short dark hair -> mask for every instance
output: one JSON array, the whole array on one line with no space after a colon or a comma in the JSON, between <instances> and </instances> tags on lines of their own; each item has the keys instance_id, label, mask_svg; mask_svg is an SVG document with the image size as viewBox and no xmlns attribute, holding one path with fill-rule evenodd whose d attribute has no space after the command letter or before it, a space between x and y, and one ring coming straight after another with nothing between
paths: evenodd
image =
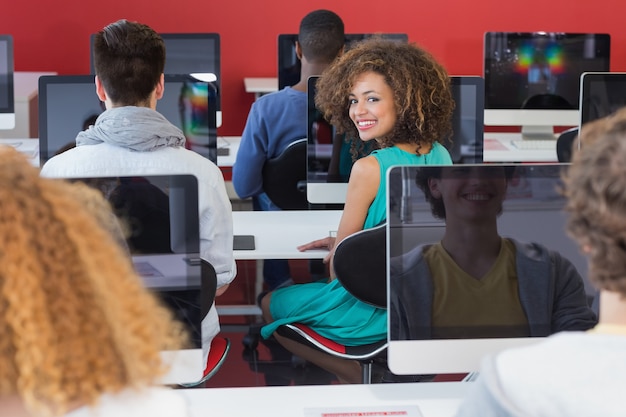
<instances>
[{"instance_id":1,"label":"short dark hair","mask_svg":"<svg viewBox=\"0 0 626 417\"><path fill-rule=\"evenodd\" d=\"M338 56L345 43L344 23L340 17L335 13L328 10L320 9L309 13L301 20L298 37L298 40L305 58L310 61L319 61L323 63L330 63Z\"/></svg>"},{"instance_id":2,"label":"short dark hair","mask_svg":"<svg viewBox=\"0 0 626 417\"><path fill-rule=\"evenodd\" d=\"M152 29L146 25L125 20L120 20L108 25L95 35L93 49L93 57L95 72L112 102L122 105L136 105L146 101L158 83L165 67L165 44L161 37Z\"/></svg>"}]
</instances>

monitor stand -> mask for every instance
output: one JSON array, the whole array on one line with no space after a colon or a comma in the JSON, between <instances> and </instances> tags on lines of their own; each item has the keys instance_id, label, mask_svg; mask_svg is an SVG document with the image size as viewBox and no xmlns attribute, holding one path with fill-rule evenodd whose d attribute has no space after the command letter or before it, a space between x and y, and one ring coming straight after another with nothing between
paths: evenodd
<instances>
[{"instance_id":1,"label":"monitor stand","mask_svg":"<svg viewBox=\"0 0 626 417\"><path fill-rule=\"evenodd\" d=\"M532 125L528 126L522 126L521 131L523 141L524 140L556 140L553 126L535 126Z\"/></svg>"}]
</instances>

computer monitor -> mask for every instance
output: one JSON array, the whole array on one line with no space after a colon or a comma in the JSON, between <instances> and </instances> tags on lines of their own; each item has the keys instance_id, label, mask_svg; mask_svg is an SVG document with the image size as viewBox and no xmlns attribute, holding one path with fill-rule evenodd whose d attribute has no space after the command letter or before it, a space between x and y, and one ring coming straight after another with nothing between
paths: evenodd
<instances>
[{"instance_id":1,"label":"computer monitor","mask_svg":"<svg viewBox=\"0 0 626 417\"><path fill-rule=\"evenodd\" d=\"M296 54L295 43L298 38L298 34L279 34L278 39L278 89L280 90L287 86L292 86L298 83L301 77L301 64ZM394 34L382 33L375 34L346 34L345 47L346 51L350 49L351 45L357 42L373 36L380 36L384 38L400 42L408 42L408 35L397 33Z\"/></svg>"},{"instance_id":2,"label":"computer monitor","mask_svg":"<svg viewBox=\"0 0 626 417\"><path fill-rule=\"evenodd\" d=\"M97 98L93 75L68 75L66 76L43 76L39 78L39 141L41 165L58 153L75 146L75 139L78 133L94 123L98 115L104 111L104 104ZM183 131L187 139L186 147L217 163L217 135L215 115L216 90L213 84L202 81L188 75L166 75L164 96L157 102L157 110L171 122Z\"/></svg>"},{"instance_id":3,"label":"computer monitor","mask_svg":"<svg viewBox=\"0 0 626 417\"><path fill-rule=\"evenodd\" d=\"M163 352L164 359L172 364L172 372L163 378L162 383L192 383L201 379L204 368L201 344L201 323L207 307L202 305L202 292L211 290L203 287L211 284L201 281L198 199L198 181L194 175L149 175L137 177L102 177L74 178L69 181L80 181L101 192L110 203L126 234L126 241L135 269L142 279L145 286L155 293L172 312L174 316L184 324L190 335L191 345L179 352Z\"/></svg>"},{"instance_id":4,"label":"computer monitor","mask_svg":"<svg viewBox=\"0 0 626 417\"><path fill-rule=\"evenodd\" d=\"M315 106L316 81L320 76L313 76L308 79L308 105L307 120L308 126L307 167L307 200L313 204L345 204L347 185L352 164L349 144L345 142L343 136L336 136L332 127L323 118ZM449 141L443 143L449 151L454 163L483 163L484 103L484 80L477 76L451 76L450 81L455 107L452 117L453 134ZM363 157L370 153L372 144L365 143L361 152Z\"/></svg>"},{"instance_id":5,"label":"computer monitor","mask_svg":"<svg viewBox=\"0 0 626 417\"><path fill-rule=\"evenodd\" d=\"M453 373L478 371L482 357L509 347L535 343L559 327L592 326L597 320L588 308L596 291L583 277L587 277L587 262L575 242L565 232L564 198L559 191L561 169L567 169L568 164L535 164L513 165L486 164L481 165L425 166L393 166L388 173L388 213L387 224L389 331L388 362L391 372L399 375ZM454 228L450 233L461 231L462 236L476 236L471 229L483 231L492 226L493 218L497 223L497 232L501 237L532 245L523 250L515 244L501 244L497 265L492 261L482 266L481 272L460 267L465 264L478 268L476 248L486 244L487 236L482 235L482 242L473 241L466 247L473 250L472 261L462 263L463 253L438 245L446 231L446 221ZM482 298L474 298L473 288L496 285L502 276L502 270L514 281L508 288L512 290L505 302L500 295L493 297L494 302L485 303ZM557 281L548 276L553 269L564 272ZM540 249L536 244L559 253L560 257ZM448 265L435 276L433 271L442 265ZM447 292L451 287L468 289ZM504 307L494 308L499 300Z\"/></svg>"},{"instance_id":6,"label":"computer monitor","mask_svg":"<svg viewBox=\"0 0 626 417\"><path fill-rule=\"evenodd\" d=\"M15 128L15 114L14 91L14 72L13 39L11 35L0 35L0 130L9 130Z\"/></svg>"},{"instance_id":7,"label":"computer monitor","mask_svg":"<svg viewBox=\"0 0 626 417\"><path fill-rule=\"evenodd\" d=\"M610 56L610 34L539 32L486 32L484 38L485 125L496 126L522 126L522 136L526 139L555 139L553 126L576 126L579 122L579 95L580 75L585 72L609 72Z\"/></svg>"},{"instance_id":8,"label":"computer monitor","mask_svg":"<svg viewBox=\"0 0 626 417\"><path fill-rule=\"evenodd\" d=\"M626 105L626 72L599 72L597 73L583 73L581 77L580 88L580 126L592 121L609 115Z\"/></svg>"},{"instance_id":9,"label":"computer monitor","mask_svg":"<svg viewBox=\"0 0 626 417\"><path fill-rule=\"evenodd\" d=\"M193 74L199 79L210 82L214 82L218 90L216 122L219 128L222 124L222 113L221 98L222 90L220 38L219 33L160 33L165 43L166 53L165 74ZM93 56L93 51L91 57L91 72L94 73ZM94 33L91 37L91 52L93 50Z\"/></svg>"}]
</instances>

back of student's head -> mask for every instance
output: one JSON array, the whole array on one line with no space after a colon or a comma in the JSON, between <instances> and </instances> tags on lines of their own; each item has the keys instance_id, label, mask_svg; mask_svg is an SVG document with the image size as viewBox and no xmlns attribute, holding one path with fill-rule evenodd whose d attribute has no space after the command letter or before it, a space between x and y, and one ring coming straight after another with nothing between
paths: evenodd
<instances>
[{"instance_id":1,"label":"back of student's head","mask_svg":"<svg viewBox=\"0 0 626 417\"><path fill-rule=\"evenodd\" d=\"M298 37L298 41L301 47L304 57L309 61L324 63L330 63L338 56L344 46L345 40L344 25L342 19L335 13L331 11L322 9L313 11L308 14L301 20Z\"/></svg>"},{"instance_id":2,"label":"back of student's head","mask_svg":"<svg viewBox=\"0 0 626 417\"><path fill-rule=\"evenodd\" d=\"M94 403L105 392L115 392L130 386L153 384L164 370L160 357L160 350L180 348L183 339L181 326L173 321L171 314L143 286L127 254L112 236L111 209L100 193L84 185L43 178L24 156L9 147L0 147L0 233L3 242L0 254L0 396L19 396L26 407L34 415L62 414L71 405L81 406Z\"/></svg>"},{"instance_id":3,"label":"back of student's head","mask_svg":"<svg viewBox=\"0 0 626 417\"><path fill-rule=\"evenodd\" d=\"M572 164L564 175L565 194L568 199L566 208L569 213L567 229L589 257L590 279L598 288L616 292L626 296L626 163L626 107L612 115L584 125L581 130L581 148L573 154Z\"/></svg>"},{"instance_id":4,"label":"back of student's head","mask_svg":"<svg viewBox=\"0 0 626 417\"><path fill-rule=\"evenodd\" d=\"M110 99L115 103L121 105L134 105L146 101L156 86L164 70L165 60L165 44L161 37L150 27L140 23L120 20L108 25L95 35L93 47L93 57L95 73L102 83Z\"/></svg>"}]
</instances>

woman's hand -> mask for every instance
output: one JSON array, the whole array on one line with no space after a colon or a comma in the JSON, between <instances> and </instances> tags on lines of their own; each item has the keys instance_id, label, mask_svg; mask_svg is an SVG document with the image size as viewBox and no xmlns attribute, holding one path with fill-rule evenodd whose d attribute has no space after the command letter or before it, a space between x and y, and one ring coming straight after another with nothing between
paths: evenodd
<instances>
[{"instance_id":1,"label":"woman's hand","mask_svg":"<svg viewBox=\"0 0 626 417\"><path fill-rule=\"evenodd\" d=\"M298 246L297 249L302 252L309 250L316 249L326 249L330 252L324 257L324 263L327 264L329 263L332 255L332 250L334 247L336 239L330 236L321 239L315 240L305 244Z\"/></svg>"}]
</instances>

